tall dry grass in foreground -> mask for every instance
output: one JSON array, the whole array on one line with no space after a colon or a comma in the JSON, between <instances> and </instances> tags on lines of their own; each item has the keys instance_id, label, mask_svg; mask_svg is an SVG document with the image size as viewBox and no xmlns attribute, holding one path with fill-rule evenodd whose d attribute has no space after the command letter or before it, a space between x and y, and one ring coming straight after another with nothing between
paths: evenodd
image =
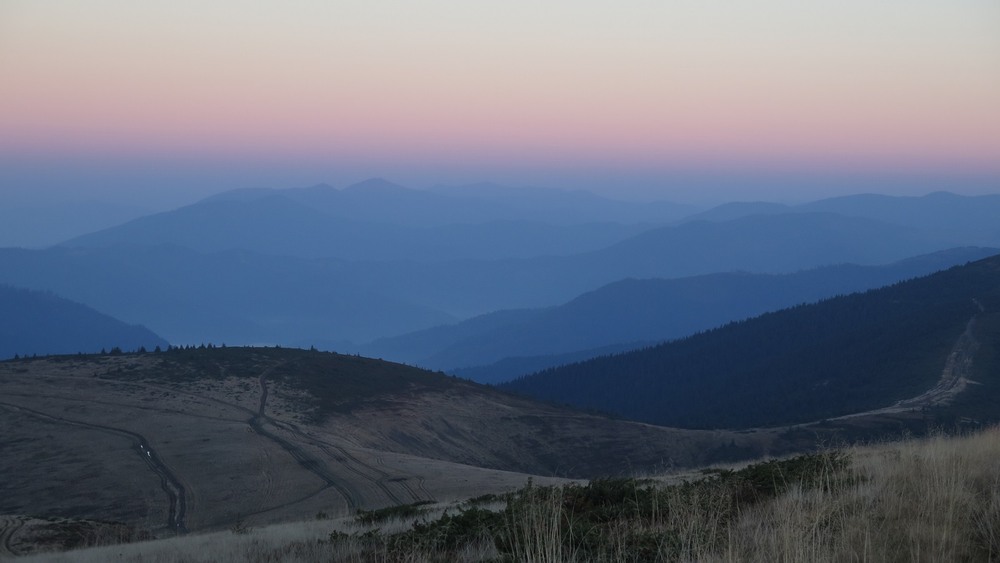
<instances>
[{"instance_id":1,"label":"tall dry grass in foreground","mask_svg":"<svg viewBox=\"0 0 1000 563\"><path fill-rule=\"evenodd\" d=\"M964 437L941 436L758 464L741 470L709 472L704 480L680 485L664 485L653 481L607 480L563 487L531 487L485 503L428 509L414 519L411 511L375 511L353 521L334 523L329 521L270 527L241 534L222 533L92 549L41 558L58 561L140 561L144 562L209 561L355 561L359 562L420 561L783 561L1000 561L1000 430L995 428Z\"/></svg>"},{"instance_id":2,"label":"tall dry grass in foreground","mask_svg":"<svg viewBox=\"0 0 1000 563\"><path fill-rule=\"evenodd\" d=\"M940 435L923 440L852 449L849 473L830 475L830 486L808 489L797 485L775 499L743 512L729 529L729 545L721 552L700 554L705 561L1000 561L1000 430L994 428L971 436L952 438Z\"/></svg>"}]
</instances>

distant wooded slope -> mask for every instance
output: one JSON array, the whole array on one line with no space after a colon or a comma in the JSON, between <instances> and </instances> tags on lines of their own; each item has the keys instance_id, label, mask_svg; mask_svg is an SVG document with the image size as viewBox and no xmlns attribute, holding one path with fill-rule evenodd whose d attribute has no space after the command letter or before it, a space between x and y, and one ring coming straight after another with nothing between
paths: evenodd
<instances>
[{"instance_id":1,"label":"distant wooded slope","mask_svg":"<svg viewBox=\"0 0 1000 563\"><path fill-rule=\"evenodd\" d=\"M365 355L407 362L434 369L452 370L487 365L507 359L552 356L551 362L559 362L566 354L575 354L578 360L607 353L603 348L638 342L654 343L685 336L730 322L790 306L890 284L996 254L996 249L958 248L881 266L838 265L780 275L737 273L723 273L675 279L622 280L584 294L562 305L543 309L500 311L458 323L376 341L358 350ZM500 365L494 373L478 375L482 370L461 373L485 378L476 381L495 383L526 374L518 371L503 373ZM538 370L558 363L536 364ZM587 357L587 350L596 350Z\"/></svg>"},{"instance_id":2,"label":"distant wooded slope","mask_svg":"<svg viewBox=\"0 0 1000 563\"><path fill-rule=\"evenodd\" d=\"M169 343L143 326L130 325L86 306L57 296L48 292L35 291L0 285L0 360L16 356L82 353L95 353L102 349L109 350L116 347L128 351L144 347L151 350L158 346L165 348Z\"/></svg>"},{"instance_id":3,"label":"distant wooded slope","mask_svg":"<svg viewBox=\"0 0 1000 563\"><path fill-rule=\"evenodd\" d=\"M783 310L654 347L543 371L508 383L501 387L542 399L615 413L632 419L672 426L711 428L734 428L804 422L882 407L921 393L936 384L954 347L969 326L973 332L979 373L991 374L981 384L992 390L997 384L995 359L1000 343L1000 257L993 257L928 276L883 288Z\"/></svg>"}]
</instances>

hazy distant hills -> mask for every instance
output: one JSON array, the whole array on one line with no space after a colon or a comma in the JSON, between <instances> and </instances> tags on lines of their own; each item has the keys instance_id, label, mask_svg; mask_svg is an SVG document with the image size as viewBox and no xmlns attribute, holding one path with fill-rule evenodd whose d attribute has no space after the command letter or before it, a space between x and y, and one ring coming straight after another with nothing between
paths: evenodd
<instances>
[{"instance_id":1,"label":"hazy distant hills","mask_svg":"<svg viewBox=\"0 0 1000 563\"><path fill-rule=\"evenodd\" d=\"M487 183L462 186L438 186L425 190L412 189L381 179L373 178L339 190L324 184L305 188L236 190L214 196L205 201L230 200L237 199L246 201L273 195L280 195L333 217L387 224L414 226L436 226L460 223L471 224L497 222L531 222L555 225L574 225L590 223L663 223L679 219L700 210L695 206L666 202L628 202L609 199L584 191L510 187Z\"/></svg>"},{"instance_id":2,"label":"hazy distant hills","mask_svg":"<svg viewBox=\"0 0 1000 563\"><path fill-rule=\"evenodd\" d=\"M696 221L677 226L654 229L593 253L593 257L603 262L607 267L625 270L638 277L689 275L733 270L785 272L802 268L841 263L875 264L896 260L931 250L942 249L953 245L921 234L914 229L895 226L875 220L831 213L797 213L774 215L751 215L721 222Z\"/></svg>"},{"instance_id":3,"label":"hazy distant hills","mask_svg":"<svg viewBox=\"0 0 1000 563\"><path fill-rule=\"evenodd\" d=\"M147 247L132 249L76 249L56 248L39 251L0 249L2 283L52 291L87 304L128 322L140 322L175 343L277 343L307 346L320 340L371 339L405 326L412 330L455 320L451 316L343 281L338 274L343 268L329 262L234 251L206 254L178 247Z\"/></svg>"},{"instance_id":4,"label":"hazy distant hills","mask_svg":"<svg viewBox=\"0 0 1000 563\"><path fill-rule=\"evenodd\" d=\"M61 298L51 293L16 288L0 284L0 359L7 359L18 355L25 356L58 354L93 353L117 347L124 351L137 350L142 347L152 350L158 346L166 348L169 343L143 326L127 324L84 305Z\"/></svg>"},{"instance_id":5,"label":"hazy distant hills","mask_svg":"<svg viewBox=\"0 0 1000 563\"><path fill-rule=\"evenodd\" d=\"M82 202L53 204L47 205L11 205L5 201L0 207L0 247L43 248L83 234L114 226L147 214L148 210L134 206L98 201L86 201Z\"/></svg>"},{"instance_id":6,"label":"hazy distant hills","mask_svg":"<svg viewBox=\"0 0 1000 563\"><path fill-rule=\"evenodd\" d=\"M589 193L535 188L511 188L490 184L428 190L411 189L374 178L339 190L323 184L306 188L233 190L175 210L151 215L63 242L67 247L123 247L175 245L208 252L238 250L303 257L331 257L355 260L403 260L434 261L465 259L491 260L495 259L574 254L608 246L660 224L668 223L694 211L694 207L664 202L635 203L610 200Z\"/></svg>"},{"instance_id":7,"label":"hazy distant hills","mask_svg":"<svg viewBox=\"0 0 1000 563\"><path fill-rule=\"evenodd\" d=\"M464 317L505 308L550 306L609 283L628 278L672 278L723 272L783 273L841 263L868 265L887 263L955 246L917 233L911 229L870 220L826 213L755 215L718 223L702 221L654 229L600 250L571 256L495 261L457 261L434 264L410 263L358 263L343 276L373 289Z\"/></svg>"},{"instance_id":8,"label":"hazy distant hills","mask_svg":"<svg viewBox=\"0 0 1000 563\"><path fill-rule=\"evenodd\" d=\"M578 407L599 409L649 423L688 427L742 427L797 423L883 407L932 389L945 373L956 376L952 384L959 392L970 381L975 381L977 395L998 396L996 355L1000 350L1000 257L993 257L883 288L783 310L651 348L547 370L504 385L506 389Z\"/></svg>"},{"instance_id":9,"label":"hazy distant hills","mask_svg":"<svg viewBox=\"0 0 1000 563\"><path fill-rule=\"evenodd\" d=\"M889 196L873 194L864 194L836 197L793 206L762 202L730 203L684 218L684 222L701 220L716 221L728 221L749 215L826 212L869 219L895 225L908 227L927 236L946 241L962 241L967 244L988 246L1000 244L1000 195L962 196L945 192L936 192L923 196Z\"/></svg>"},{"instance_id":10,"label":"hazy distant hills","mask_svg":"<svg viewBox=\"0 0 1000 563\"><path fill-rule=\"evenodd\" d=\"M323 211L332 206L302 203L303 198L269 191L252 198L213 198L175 210L143 217L121 225L72 239L61 245L68 247L133 248L143 246L174 245L206 252L245 250L269 254L303 257L331 257L356 260L406 260L437 261L472 258L485 259L572 254L606 246L646 230L649 226L640 224L592 223L570 225L538 223L524 220L493 220L483 223L470 223L461 215L450 215L452 222L423 226L388 222L392 215L375 219L377 209L364 209L353 215L345 210ZM402 202L413 198L409 193L418 191L399 188ZM339 197L342 192L328 188Z\"/></svg>"},{"instance_id":11,"label":"hazy distant hills","mask_svg":"<svg viewBox=\"0 0 1000 563\"><path fill-rule=\"evenodd\" d=\"M507 358L553 356L546 362L539 358L525 364L535 370L568 362L567 354L577 354L577 359L598 355L608 347L640 342L654 342L682 337L729 322L802 303L811 302L836 295L874 288L996 254L996 249L962 248L905 260L885 266L837 265L781 275L740 273L724 273L673 279L622 280L584 294L560 306L540 309L502 311L475 317L454 325L438 327L396 337L381 339L358 349L362 354L446 370L491 364ZM503 372L503 366L496 366L489 378L483 369L477 371L478 382L496 382L522 375L525 371ZM515 367L508 361L507 369Z\"/></svg>"},{"instance_id":12,"label":"hazy distant hills","mask_svg":"<svg viewBox=\"0 0 1000 563\"><path fill-rule=\"evenodd\" d=\"M170 212L155 214L69 241L57 248L35 251L0 250L0 282L56 292L129 322L142 323L173 342L280 343L343 350L377 338L398 335L502 309L551 307L608 284L631 278L675 278L725 272L784 273L836 264L878 265L970 243L958 235L936 233L907 224L825 211L750 214L717 221L699 220L662 226L690 209L677 205L616 202L585 193L486 185L416 190L373 179L341 190L322 186L281 190L258 189L229 192ZM947 218L970 213L968 197L939 197L938 212Z\"/></svg>"},{"instance_id":13,"label":"hazy distant hills","mask_svg":"<svg viewBox=\"0 0 1000 563\"><path fill-rule=\"evenodd\" d=\"M1000 195L964 196L943 192L937 192L921 197L894 197L871 194L837 197L799 206L802 210L831 212L874 219L894 224L910 226L939 239L965 240L975 244L994 245L1000 240Z\"/></svg>"}]
</instances>

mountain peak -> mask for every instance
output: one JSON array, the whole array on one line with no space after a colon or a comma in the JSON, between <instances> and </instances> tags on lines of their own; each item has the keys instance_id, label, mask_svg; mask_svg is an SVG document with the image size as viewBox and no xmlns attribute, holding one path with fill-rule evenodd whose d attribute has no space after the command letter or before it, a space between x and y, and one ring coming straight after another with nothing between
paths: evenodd
<instances>
[{"instance_id":1,"label":"mountain peak","mask_svg":"<svg viewBox=\"0 0 1000 563\"><path fill-rule=\"evenodd\" d=\"M367 179L344 188L344 192L390 193L406 191L411 191L409 188L396 184L385 179L376 177Z\"/></svg>"}]
</instances>

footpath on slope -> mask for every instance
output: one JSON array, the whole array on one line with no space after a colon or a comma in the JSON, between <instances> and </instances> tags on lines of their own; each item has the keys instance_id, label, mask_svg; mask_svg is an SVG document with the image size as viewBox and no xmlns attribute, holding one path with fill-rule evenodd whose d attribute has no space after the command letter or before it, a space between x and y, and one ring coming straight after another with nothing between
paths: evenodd
<instances>
[{"instance_id":1,"label":"footpath on slope","mask_svg":"<svg viewBox=\"0 0 1000 563\"><path fill-rule=\"evenodd\" d=\"M948 405L955 397L966 389L971 381L968 378L975 354L980 345L975 336L975 327L978 313L968 320L964 331L957 340L948 356L939 381L931 388L918 396L898 401L891 406L840 416L828 420L844 420L861 417L909 412L928 407ZM978 300L973 300L982 313L986 310Z\"/></svg>"}]
</instances>

